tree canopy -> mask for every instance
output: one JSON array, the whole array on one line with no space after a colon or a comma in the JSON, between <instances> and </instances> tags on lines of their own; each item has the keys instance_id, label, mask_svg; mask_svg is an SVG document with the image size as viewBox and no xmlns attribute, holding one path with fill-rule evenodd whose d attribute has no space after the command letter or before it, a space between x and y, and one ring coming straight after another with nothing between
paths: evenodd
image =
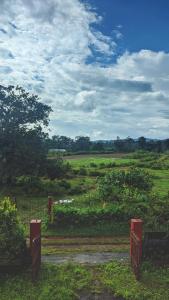
<instances>
[{"instance_id":1,"label":"tree canopy","mask_svg":"<svg viewBox=\"0 0 169 300\"><path fill-rule=\"evenodd\" d=\"M37 95L31 95L23 89L24 88L11 86L5 87L1 85L0 88L0 181L5 183L6 182L11 183L12 178L25 174L36 174L40 173L46 156L45 149L45 134L43 131L43 126L47 126L49 121L49 114L51 111L50 107L40 102Z\"/></svg>"}]
</instances>

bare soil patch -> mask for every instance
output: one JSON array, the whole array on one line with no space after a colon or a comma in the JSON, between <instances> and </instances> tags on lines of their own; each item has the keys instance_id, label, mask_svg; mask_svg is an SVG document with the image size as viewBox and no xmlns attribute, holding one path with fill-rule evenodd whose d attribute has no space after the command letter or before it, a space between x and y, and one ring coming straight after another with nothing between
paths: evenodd
<instances>
[{"instance_id":1,"label":"bare soil patch","mask_svg":"<svg viewBox=\"0 0 169 300\"><path fill-rule=\"evenodd\" d=\"M115 153L99 154L91 154L93 153L89 154L75 155L66 156L63 156L63 159L68 160L75 160L79 159L79 160L81 159L93 157L98 158L96 157L101 158L121 158L127 155L125 154L127 153Z\"/></svg>"}]
</instances>

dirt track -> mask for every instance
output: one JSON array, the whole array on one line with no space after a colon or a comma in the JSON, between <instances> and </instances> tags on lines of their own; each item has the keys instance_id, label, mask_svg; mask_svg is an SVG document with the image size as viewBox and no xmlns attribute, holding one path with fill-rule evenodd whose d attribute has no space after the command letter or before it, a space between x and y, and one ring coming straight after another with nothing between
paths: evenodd
<instances>
[{"instance_id":1,"label":"dirt track","mask_svg":"<svg viewBox=\"0 0 169 300\"><path fill-rule=\"evenodd\" d=\"M77 155L63 156L63 159L68 160L75 160L80 159L93 157L98 158L96 157L101 158L121 158L125 156L127 154L125 153L116 153L100 154L94 154L90 153L92 154L85 154Z\"/></svg>"}]
</instances>

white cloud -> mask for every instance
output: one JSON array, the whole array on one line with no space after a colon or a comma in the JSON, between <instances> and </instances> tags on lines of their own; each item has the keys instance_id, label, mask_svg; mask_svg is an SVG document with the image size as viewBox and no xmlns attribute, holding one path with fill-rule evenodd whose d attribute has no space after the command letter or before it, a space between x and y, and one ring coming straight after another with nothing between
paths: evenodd
<instances>
[{"instance_id":1,"label":"white cloud","mask_svg":"<svg viewBox=\"0 0 169 300\"><path fill-rule=\"evenodd\" d=\"M112 37L103 35L103 33L94 29L93 24L101 22L102 17L78 0L0 0L0 83L5 85L12 84L19 84L32 92L37 93L43 101L51 105L53 109L51 125L52 133L69 135L73 136L83 134L88 134L93 138L115 138L118 134L122 137L130 135L134 137L144 135L151 137L167 137L169 128L169 111L168 107L169 101L169 54L164 52L155 52L148 50L142 50L136 53L125 53L118 58L116 63L103 65L98 62L97 57L102 57L102 61L112 58L116 52L116 43ZM115 28L113 33L118 41L121 37L121 24ZM87 63L89 57L93 63Z\"/></svg>"}]
</instances>

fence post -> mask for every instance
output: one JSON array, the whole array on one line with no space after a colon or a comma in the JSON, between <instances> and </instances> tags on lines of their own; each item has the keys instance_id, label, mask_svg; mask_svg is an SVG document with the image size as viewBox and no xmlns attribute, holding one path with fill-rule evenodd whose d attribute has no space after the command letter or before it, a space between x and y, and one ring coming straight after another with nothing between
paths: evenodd
<instances>
[{"instance_id":1,"label":"fence post","mask_svg":"<svg viewBox=\"0 0 169 300\"><path fill-rule=\"evenodd\" d=\"M31 220L30 225L30 246L31 256L32 254L32 247L33 239L34 239L39 236L41 236L41 220Z\"/></svg>"},{"instance_id":2,"label":"fence post","mask_svg":"<svg viewBox=\"0 0 169 300\"><path fill-rule=\"evenodd\" d=\"M48 196L48 215L50 222L52 218L52 210L53 200L51 196Z\"/></svg>"},{"instance_id":3,"label":"fence post","mask_svg":"<svg viewBox=\"0 0 169 300\"><path fill-rule=\"evenodd\" d=\"M131 219L130 239L130 254L131 264L132 268L137 280L141 279L140 278L140 269L142 253L142 229L143 221L140 219Z\"/></svg>"},{"instance_id":4,"label":"fence post","mask_svg":"<svg viewBox=\"0 0 169 300\"><path fill-rule=\"evenodd\" d=\"M32 280L34 281L37 279L38 273L40 269L41 261L41 220L32 220L30 223L30 252L32 260Z\"/></svg>"},{"instance_id":5,"label":"fence post","mask_svg":"<svg viewBox=\"0 0 169 300\"><path fill-rule=\"evenodd\" d=\"M139 239L140 241L140 257L141 259L142 251L142 242L143 226L143 221L140 219L131 219L131 228L130 230L134 232ZM132 254L132 240L130 240L130 257Z\"/></svg>"}]
</instances>

